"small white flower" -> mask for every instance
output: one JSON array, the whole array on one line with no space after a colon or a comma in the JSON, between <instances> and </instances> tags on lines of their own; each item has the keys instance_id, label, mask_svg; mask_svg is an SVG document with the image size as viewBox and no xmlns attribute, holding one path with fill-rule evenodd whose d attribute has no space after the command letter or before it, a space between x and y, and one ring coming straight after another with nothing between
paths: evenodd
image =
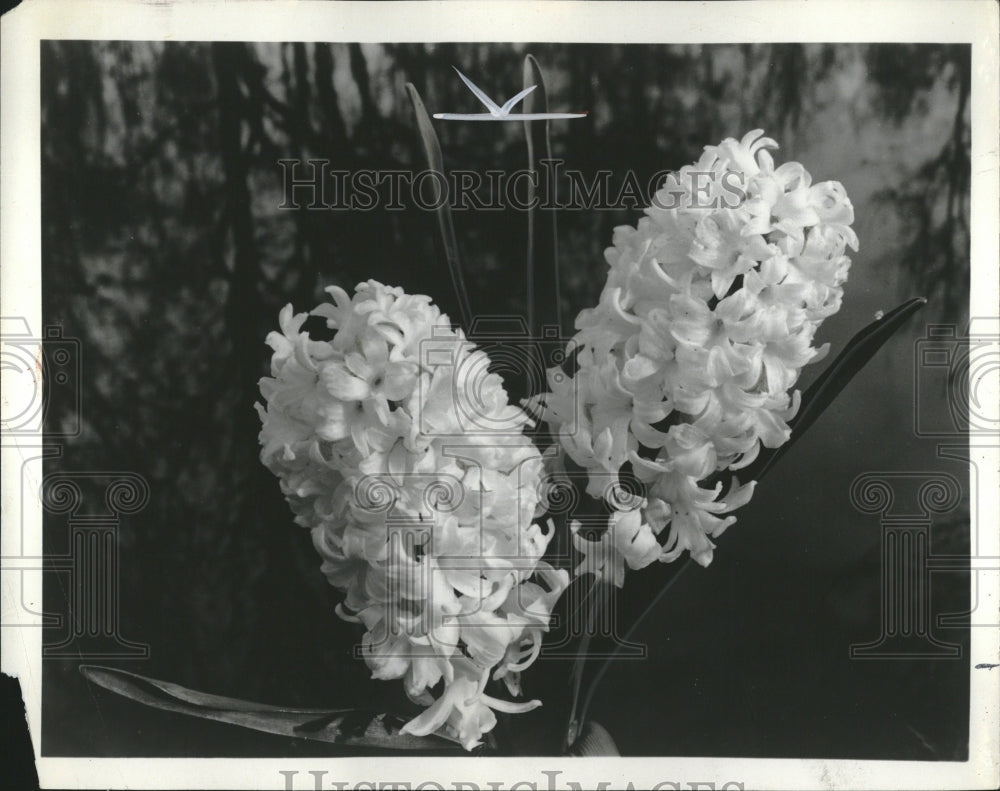
<instances>
[{"instance_id":1,"label":"small white flower","mask_svg":"<svg viewBox=\"0 0 1000 791\"><path fill-rule=\"evenodd\" d=\"M575 521L571 523L574 547L584 556L576 570L576 574L592 573L599 579L605 579L619 588L623 586L626 565L632 569L641 569L660 559L663 551L650 525L644 522L642 513L638 509L629 511L616 511L609 516L607 525L598 541L591 541L580 535L581 524Z\"/></svg>"},{"instance_id":2,"label":"small white flower","mask_svg":"<svg viewBox=\"0 0 1000 791\"><path fill-rule=\"evenodd\" d=\"M541 701L533 700L522 703L512 703L496 699L484 693L489 672L470 660L460 657L453 662L454 672L453 678L439 698L428 702L428 709L402 727L402 732L422 736L428 735L442 729L462 743L466 750L472 750L481 743L481 736L491 730L496 724L495 710L511 713L524 713L541 705Z\"/></svg>"}]
</instances>

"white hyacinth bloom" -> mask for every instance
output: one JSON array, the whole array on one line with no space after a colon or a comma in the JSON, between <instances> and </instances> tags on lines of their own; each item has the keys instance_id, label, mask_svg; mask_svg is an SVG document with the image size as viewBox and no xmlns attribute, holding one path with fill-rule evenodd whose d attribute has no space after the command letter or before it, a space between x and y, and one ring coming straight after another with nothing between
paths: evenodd
<instances>
[{"instance_id":1,"label":"white hyacinth bloom","mask_svg":"<svg viewBox=\"0 0 1000 791\"><path fill-rule=\"evenodd\" d=\"M519 694L519 673L535 659L557 598L569 583L569 575L540 560L552 535L533 522L545 509L538 503L543 458L522 429L532 421L521 408L509 404L499 376L488 373L489 359L460 333L428 298L370 281L359 285L353 297L337 287L327 289L333 300L312 310L334 333L329 341L314 341L302 328L309 315L285 307L280 313L280 330L266 338L273 351L270 376L261 380L261 460L277 477L298 524L310 529L328 581L346 594L337 613L364 626L363 655L376 679L402 679L408 696L428 708L403 729L418 735L443 730L471 750L496 722L493 710L527 711L540 702L503 702L484 693L487 678L503 679L511 694Z\"/></svg>"},{"instance_id":2,"label":"white hyacinth bloom","mask_svg":"<svg viewBox=\"0 0 1000 791\"><path fill-rule=\"evenodd\" d=\"M577 570L596 570L620 586L625 567L640 568L655 559L671 562L686 551L703 566L711 562L715 538L736 520L729 513L751 499L754 482L741 485L735 474L755 459L761 447L775 448L787 441L800 398L794 387L804 366L825 356L828 347L815 348L812 341L822 320L839 309L850 262L845 248L857 249L852 207L841 183L812 184L810 174L797 162L776 166L768 149L778 145L759 130L706 148L699 161L668 177L636 227L618 227L605 256L610 268L598 306L580 312L571 349L576 351L576 372L549 371L550 392L526 402L548 422L566 456L589 473L588 493L620 509L615 490L625 464L645 487L645 501L633 512L612 511L607 531L622 533L593 543L573 537L585 560ZM731 488L723 495L721 481L710 488L700 484L732 471ZM661 546L652 547L649 536L668 531Z\"/></svg>"}]
</instances>

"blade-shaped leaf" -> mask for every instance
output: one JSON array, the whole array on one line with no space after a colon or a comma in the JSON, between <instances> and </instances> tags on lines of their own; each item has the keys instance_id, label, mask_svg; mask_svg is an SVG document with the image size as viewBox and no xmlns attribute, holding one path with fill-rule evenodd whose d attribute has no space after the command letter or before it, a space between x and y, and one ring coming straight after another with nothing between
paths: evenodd
<instances>
[{"instance_id":1,"label":"blade-shaped leaf","mask_svg":"<svg viewBox=\"0 0 1000 791\"><path fill-rule=\"evenodd\" d=\"M783 454L798 440L855 376L906 321L926 304L926 298L915 298L904 303L858 332L847 344L838 356L805 392L796 418L790 422L792 433L788 442L776 449L765 449L753 464L739 471L740 479L761 481ZM667 594L685 570L694 564L689 555L670 579L658 592L627 630L623 638L615 644L610 655L602 661L588 687L573 726L577 728L586 725L586 716L597 687L610 666L637 628ZM575 696L572 705L575 710L578 703Z\"/></svg>"},{"instance_id":2,"label":"blade-shaped leaf","mask_svg":"<svg viewBox=\"0 0 1000 791\"><path fill-rule=\"evenodd\" d=\"M501 108L501 113L505 115L509 113L517 103L523 99L530 93L536 89L536 85L533 84L526 87L508 100L504 104Z\"/></svg>"},{"instance_id":3,"label":"blade-shaped leaf","mask_svg":"<svg viewBox=\"0 0 1000 791\"><path fill-rule=\"evenodd\" d=\"M472 314L459 256L449 196L437 194L434 202L437 207L437 215L448 268L456 293L463 327L468 331L471 324ZM441 184L447 185L442 153L439 140L417 90L411 83L407 83L406 88L413 106L422 145L429 170L440 174L440 182L434 181L435 189L440 189Z\"/></svg>"},{"instance_id":4,"label":"blade-shaped leaf","mask_svg":"<svg viewBox=\"0 0 1000 791\"><path fill-rule=\"evenodd\" d=\"M636 629L666 595L687 568L694 565L689 555L684 560L669 581L665 584L631 625L621 639L616 641L610 655L604 658L589 685L577 712L571 719L567 740L567 744L571 746L587 724L587 714L597 688L603 677L624 646L630 644L630 640ZM578 704L577 696L578 688L572 702L572 710L576 712Z\"/></svg>"},{"instance_id":5,"label":"blade-shaped leaf","mask_svg":"<svg viewBox=\"0 0 1000 791\"><path fill-rule=\"evenodd\" d=\"M581 732L581 727L585 722L584 718L587 700L585 700L584 709L578 713L577 709L590 642L598 619L604 620L604 608L608 606L610 595L610 584L596 577L586 593L580 606L589 607L586 628L576 649L576 656L570 673L571 695L571 706L567 725L566 748L573 746Z\"/></svg>"},{"instance_id":6,"label":"blade-shaped leaf","mask_svg":"<svg viewBox=\"0 0 1000 791\"><path fill-rule=\"evenodd\" d=\"M535 337L540 337L544 326L561 326L559 280L558 234L556 212L551 209L542 210L536 206L528 212L527 277L527 305L529 326ZM539 172L540 159L552 161L552 155L549 119L534 123L529 118L537 108L543 115L548 113L549 105L545 81L536 59L530 54L525 57L523 72L525 90L534 85L535 89L524 96L524 128L527 145L528 164L530 171ZM550 192L544 203L558 205L557 179L552 178L548 188ZM546 238L542 239L538 232L539 220L543 213L551 227L546 230ZM529 204L536 198L536 190L529 180Z\"/></svg>"},{"instance_id":7,"label":"blade-shaped leaf","mask_svg":"<svg viewBox=\"0 0 1000 791\"><path fill-rule=\"evenodd\" d=\"M746 480L759 480L804 434L853 378L905 322L926 304L926 298L914 298L904 303L867 326L853 337L838 356L803 394L799 412L789 424L792 431L790 439L776 449L764 449L753 463L739 472L739 478Z\"/></svg>"},{"instance_id":8,"label":"blade-shaped leaf","mask_svg":"<svg viewBox=\"0 0 1000 791\"><path fill-rule=\"evenodd\" d=\"M175 684L117 669L81 664L80 671L88 681L122 696L153 708L226 723L274 734L357 747L373 747L397 750L431 750L454 749L458 742L446 736L419 737L401 732L402 718L389 714L350 709L322 709L281 707L199 692Z\"/></svg>"},{"instance_id":9,"label":"blade-shaped leaf","mask_svg":"<svg viewBox=\"0 0 1000 791\"><path fill-rule=\"evenodd\" d=\"M498 115L502 114L502 108L498 105L480 88L461 72L458 68L453 66L454 69L464 83L470 90L493 115Z\"/></svg>"}]
</instances>

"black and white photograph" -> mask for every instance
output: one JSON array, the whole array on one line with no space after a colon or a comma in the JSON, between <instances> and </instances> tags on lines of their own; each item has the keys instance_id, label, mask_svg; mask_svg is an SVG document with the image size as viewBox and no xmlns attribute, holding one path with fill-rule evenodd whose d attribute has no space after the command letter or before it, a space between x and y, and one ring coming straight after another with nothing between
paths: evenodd
<instances>
[{"instance_id":1,"label":"black and white photograph","mask_svg":"<svg viewBox=\"0 0 1000 791\"><path fill-rule=\"evenodd\" d=\"M23 744L24 787L357 789L768 788L995 788L1000 780L1000 486L997 4L988 1L667 3L547 2L63 2L24 2L0 23L3 423L3 678L11 745Z\"/></svg>"}]
</instances>

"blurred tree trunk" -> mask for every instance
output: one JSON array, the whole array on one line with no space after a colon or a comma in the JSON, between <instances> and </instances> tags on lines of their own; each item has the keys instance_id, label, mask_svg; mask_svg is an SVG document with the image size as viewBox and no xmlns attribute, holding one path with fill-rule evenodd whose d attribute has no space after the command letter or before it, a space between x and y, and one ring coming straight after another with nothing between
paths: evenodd
<instances>
[{"instance_id":1,"label":"blurred tree trunk","mask_svg":"<svg viewBox=\"0 0 1000 791\"><path fill-rule=\"evenodd\" d=\"M314 171L307 161L312 158L320 160L328 158L328 152L322 150L321 138L315 135L311 120L310 110L311 90L306 47L303 42L292 43L294 81L289 91L291 111L287 128L291 150L296 153L302 178L307 178ZM299 269L295 294L298 302L309 302L313 300L319 263L323 256L324 238L329 238L317 224L317 211L326 214L325 210L315 210L307 205L294 210L297 231L296 248L298 255L294 265ZM314 138L320 145L319 150L311 144ZM317 168L323 167L316 163Z\"/></svg>"},{"instance_id":2,"label":"blurred tree trunk","mask_svg":"<svg viewBox=\"0 0 1000 791\"><path fill-rule=\"evenodd\" d=\"M361 103L361 115L355 136L355 140L363 150L370 151L377 147L374 137L377 131L376 121L378 114L372 95L372 89L368 71L367 62L359 44L355 42L348 45L349 59L351 75L357 86Z\"/></svg>"},{"instance_id":3,"label":"blurred tree trunk","mask_svg":"<svg viewBox=\"0 0 1000 791\"><path fill-rule=\"evenodd\" d=\"M256 325L260 307L257 289L259 269L254 240L253 222L247 178L247 165L241 132L243 98L238 83L234 64L243 43L212 43L213 61L218 87L219 143L225 176L224 193L234 256L226 313L226 321L233 351L231 361L236 379L249 392L255 392L259 363L259 348ZM249 422L257 422L248 408Z\"/></svg>"},{"instance_id":4,"label":"blurred tree trunk","mask_svg":"<svg viewBox=\"0 0 1000 791\"><path fill-rule=\"evenodd\" d=\"M315 48L315 67L317 96L324 121L324 132L332 150L343 154L347 153L347 133L345 124L340 112L338 97L333 83L334 63L332 44L316 43Z\"/></svg>"}]
</instances>

